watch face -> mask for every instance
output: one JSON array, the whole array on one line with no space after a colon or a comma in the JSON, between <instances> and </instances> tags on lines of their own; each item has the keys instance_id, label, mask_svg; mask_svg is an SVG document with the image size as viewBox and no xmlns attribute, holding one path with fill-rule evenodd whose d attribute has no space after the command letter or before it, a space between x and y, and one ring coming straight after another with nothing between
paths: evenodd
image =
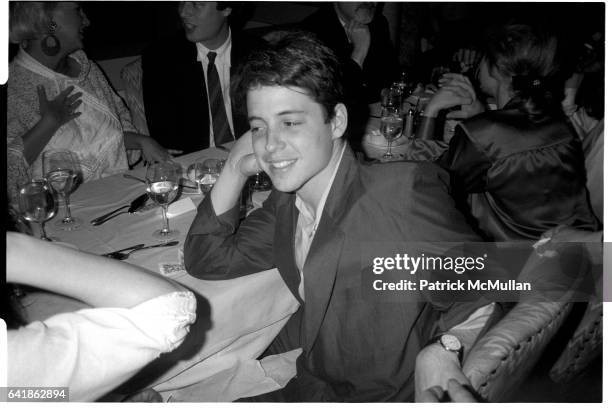
<instances>
[{"instance_id":1,"label":"watch face","mask_svg":"<svg viewBox=\"0 0 612 408\"><path fill-rule=\"evenodd\" d=\"M460 351L461 349L461 344L458 338L452 335L447 334L440 336L440 341L443 346L449 350L454 351Z\"/></svg>"}]
</instances>

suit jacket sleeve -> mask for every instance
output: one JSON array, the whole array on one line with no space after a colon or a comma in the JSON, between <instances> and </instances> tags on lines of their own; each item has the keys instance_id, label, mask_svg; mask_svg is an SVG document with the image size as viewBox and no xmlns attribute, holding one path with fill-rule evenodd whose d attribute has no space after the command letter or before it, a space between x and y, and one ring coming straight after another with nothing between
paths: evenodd
<instances>
[{"instance_id":1,"label":"suit jacket sleeve","mask_svg":"<svg viewBox=\"0 0 612 408\"><path fill-rule=\"evenodd\" d=\"M273 239L276 221L275 208L279 193L274 191L261 208L254 211L239 225L239 204L225 213L217 216L214 211L209 194L200 204L197 215L188 233L184 248L184 260L186 268L189 274L197 278L214 280L229 279L274 268L274 262Z\"/></svg>"},{"instance_id":2,"label":"suit jacket sleeve","mask_svg":"<svg viewBox=\"0 0 612 408\"><path fill-rule=\"evenodd\" d=\"M431 255L448 257L482 256L482 240L470 227L463 216L455 207L455 201L451 198L448 174L434 164L428 163L422 163L414 177L408 213L412 214L411 221L411 228L418 233L419 239L430 244L435 248L439 246ZM446 331L464 321L477 309L491 302L480 294L461 291L451 295L444 292L429 291L423 293L427 302L426 312L430 320L436 322L432 327L432 332L424 334L431 337L436 333ZM422 277L432 281L444 282L448 279L454 280L458 277L454 272L446 270L433 271L428 275L423 271L419 271ZM494 262L487 262L487 268L494 268L489 271L490 275L496 275L502 273ZM469 277L472 272L466 271L463 276Z\"/></svg>"}]
</instances>

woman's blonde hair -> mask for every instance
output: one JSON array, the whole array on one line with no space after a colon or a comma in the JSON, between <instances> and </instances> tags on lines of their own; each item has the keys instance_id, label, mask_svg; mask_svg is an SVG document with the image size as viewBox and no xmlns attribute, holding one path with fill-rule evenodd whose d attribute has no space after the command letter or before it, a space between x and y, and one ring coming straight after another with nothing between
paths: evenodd
<instances>
[{"instance_id":1,"label":"woman's blonde hair","mask_svg":"<svg viewBox=\"0 0 612 408\"><path fill-rule=\"evenodd\" d=\"M15 2L11 1L9 12L9 40L13 43L19 43L25 40L39 39L49 32L52 21L51 17L51 13L58 3L54 2Z\"/></svg>"}]
</instances>

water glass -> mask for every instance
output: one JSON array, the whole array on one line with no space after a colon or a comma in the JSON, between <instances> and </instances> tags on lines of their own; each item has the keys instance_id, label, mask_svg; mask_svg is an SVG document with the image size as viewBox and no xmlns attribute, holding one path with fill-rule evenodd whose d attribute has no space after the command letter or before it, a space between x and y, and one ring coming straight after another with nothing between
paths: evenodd
<instances>
[{"instance_id":1,"label":"water glass","mask_svg":"<svg viewBox=\"0 0 612 408\"><path fill-rule=\"evenodd\" d=\"M54 196L53 191L45 179L37 179L21 186L19 190L19 206L20 214L25 220L40 224L41 236L41 240L51 241L46 234L44 223L53 217L57 211L57 203Z\"/></svg>"},{"instance_id":2,"label":"water glass","mask_svg":"<svg viewBox=\"0 0 612 408\"><path fill-rule=\"evenodd\" d=\"M196 180L202 193L207 194L211 191L219 176L222 168L222 165L218 159L207 159L202 162L196 164Z\"/></svg>"},{"instance_id":3,"label":"water glass","mask_svg":"<svg viewBox=\"0 0 612 408\"><path fill-rule=\"evenodd\" d=\"M56 226L67 231L79 229L82 224L82 220L72 216L70 209L70 194L76 188L78 179L80 174L80 166L76 154L68 150L50 150L43 153L42 161L44 174L46 179L56 193L63 198L65 204L64 209L64 217L56 223Z\"/></svg>"},{"instance_id":4,"label":"water glass","mask_svg":"<svg viewBox=\"0 0 612 408\"><path fill-rule=\"evenodd\" d=\"M395 107L383 107L381 111L381 116L380 131L387 141L387 150L382 157L383 160L389 160L394 157L391 151L392 141L399 137L402 134L404 119L399 109Z\"/></svg>"},{"instance_id":5,"label":"water glass","mask_svg":"<svg viewBox=\"0 0 612 408\"><path fill-rule=\"evenodd\" d=\"M169 229L169 224L167 214L168 205L175 199L178 193L179 182L182 175L182 169L180 165L171 161L148 164L146 175L147 192L152 201L161 206L162 210L163 224L162 229L154 231L153 236L159 240L166 241L175 238L179 235L179 231Z\"/></svg>"}]
</instances>

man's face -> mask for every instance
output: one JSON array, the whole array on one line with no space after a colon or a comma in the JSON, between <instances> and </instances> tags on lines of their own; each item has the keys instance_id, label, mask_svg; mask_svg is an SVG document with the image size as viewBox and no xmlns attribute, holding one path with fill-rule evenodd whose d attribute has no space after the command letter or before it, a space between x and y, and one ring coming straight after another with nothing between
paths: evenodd
<instances>
[{"instance_id":1,"label":"man's face","mask_svg":"<svg viewBox=\"0 0 612 408\"><path fill-rule=\"evenodd\" d=\"M372 20L374 16L376 8L376 4L371 2L336 2L337 7L340 14L344 21L348 23L353 20L361 24L369 24Z\"/></svg>"},{"instance_id":2,"label":"man's face","mask_svg":"<svg viewBox=\"0 0 612 408\"><path fill-rule=\"evenodd\" d=\"M217 10L217 2L181 2L179 5L179 13L187 39L192 42L200 42L209 48L214 49L223 44L226 38L227 26L227 19L232 9Z\"/></svg>"},{"instance_id":3,"label":"man's face","mask_svg":"<svg viewBox=\"0 0 612 408\"><path fill-rule=\"evenodd\" d=\"M340 103L336 107L337 115L326 123L323 106L316 102L302 88L290 88L278 86L262 86L247 91L247 106L253 141L253 149L257 160L262 169L269 175L276 189L285 192L299 191L305 187L326 186L329 171L325 171L330 163L334 145L341 137L345 129L346 110Z\"/></svg>"}]
</instances>

